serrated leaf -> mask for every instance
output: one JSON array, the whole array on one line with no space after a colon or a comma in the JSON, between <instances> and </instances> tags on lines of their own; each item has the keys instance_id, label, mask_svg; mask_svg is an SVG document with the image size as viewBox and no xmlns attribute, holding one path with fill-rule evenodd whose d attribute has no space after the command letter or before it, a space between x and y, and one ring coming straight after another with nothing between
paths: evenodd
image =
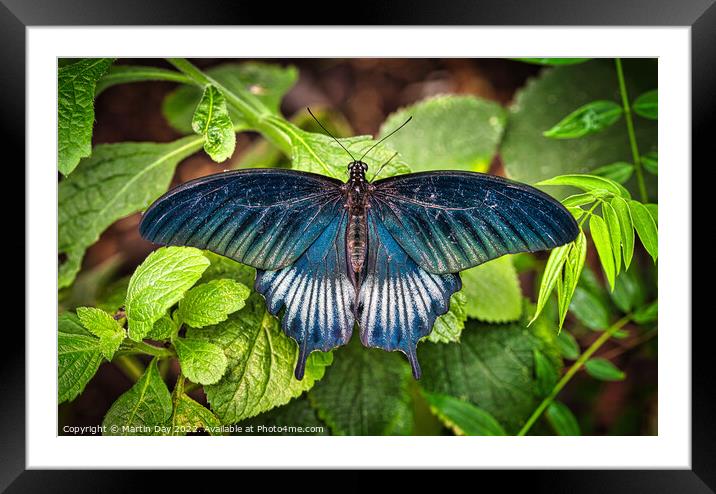
<instances>
[{"instance_id":1,"label":"serrated leaf","mask_svg":"<svg viewBox=\"0 0 716 494\"><path fill-rule=\"evenodd\" d=\"M633 103L632 107L635 113L640 116L652 120L657 120L658 116L658 90L653 90L640 94Z\"/></svg>"},{"instance_id":2,"label":"serrated leaf","mask_svg":"<svg viewBox=\"0 0 716 494\"><path fill-rule=\"evenodd\" d=\"M107 70L112 63L114 59L110 58L97 58L93 59L84 59L58 68L58 169L65 176L69 175L77 166L81 158L90 156L92 152L91 143L94 120L94 108L95 86L97 81Z\"/></svg>"},{"instance_id":3,"label":"serrated leaf","mask_svg":"<svg viewBox=\"0 0 716 494\"><path fill-rule=\"evenodd\" d=\"M621 256L622 250L621 227L618 215L610 203L604 202L602 205L602 212L608 231L614 257L614 264L617 276L621 271Z\"/></svg>"},{"instance_id":4,"label":"serrated leaf","mask_svg":"<svg viewBox=\"0 0 716 494\"><path fill-rule=\"evenodd\" d=\"M634 229L629 208L627 202L623 198L615 197L611 199L610 203L617 216L621 234L621 242L624 264L626 270L630 266L634 251L634 244L635 240Z\"/></svg>"},{"instance_id":5,"label":"serrated leaf","mask_svg":"<svg viewBox=\"0 0 716 494\"><path fill-rule=\"evenodd\" d=\"M334 352L334 363L327 371L325 376L311 391L308 396L318 415L330 428L334 435L406 435L412 432L413 416L412 403L409 388L412 382L410 367L402 355L377 349L364 348L356 337L350 343ZM447 345L420 345L442 347Z\"/></svg>"},{"instance_id":6,"label":"serrated leaf","mask_svg":"<svg viewBox=\"0 0 716 494\"><path fill-rule=\"evenodd\" d=\"M578 235L574 242L570 243L571 247L568 252L566 260L564 264L562 277L558 277L558 302L559 322L558 329L561 330L575 290L579 280L586 260L587 246L586 237L581 229Z\"/></svg>"},{"instance_id":7,"label":"serrated leaf","mask_svg":"<svg viewBox=\"0 0 716 494\"><path fill-rule=\"evenodd\" d=\"M433 343L446 343L459 341L463 329L467 318L466 303L467 300L464 292L460 291L452 295L448 312L437 318L431 332L425 339Z\"/></svg>"},{"instance_id":8,"label":"serrated leaf","mask_svg":"<svg viewBox=\"0 0 716 494\"><path fill-rule=\"evenodd\" d=\"M211 435L221 435L221 423L217 417L209 410L189 397L184 392L183 381L177 383L173 391L171 396L173 408L168 433L175 436L185 435L190 432L196 432L201 429Z\"/></svg>"},{"instance_id":9,"label":"serrated leaf","mask_svg":"<svg viewBox=\"0 0 716 494\"><path fill-rule=\"evenodd\" d=\"M169 339L177 332L177 325L168 314L165 314L153 324L152 328L146 337L150 339L159 341Z\"/></svg>"},{"instance_id":10,"label":"serrated leaf","mask_svg":"<svg viewBox=\"0 0 716 494\"><path fill-rule=\"evenodd\" d=\"M500 154L508 177L531 184L558 175L576 173L587 173L604 164L633 160L625 126L621 123L612 126L599 133L577 139L551 139L543 137L541 133L574 109L591 101L604 99L618 101L620 97L613 60L594 60L583 64L550 68L542 71L519 90L510 109L509 122L501 145ZM657 64L655 60L623 60L628 94L638 94L657 85ZM657 148L657 122L642 120L636 127L636 138L641 148L649 150ZM570 193L564 188L554 188L548 192L560 198ZM634 193L639 192L636 181L633 177L626 186ZM646 189L656 191L656 179L648 177Z\"/></svg>"},{"instance_id":11,"label":"serrated leaf","mask_svg":"<svg viewBox=\"0 0 716 494\"><path fill-rule=\"evenodd\" d=\"M193 327L202 327L217 324L227 319L228 315L244 307L246 299L250 296L250 289L243 284L230 279L217 279L196 286L187 292L179 304L177 314L181 321Z\"/></svg>"},{"instance_id":12,"label":"serrated leaf","mask_svg":"<svg viewBox=\"0 0 716 494\"><path fill-rule=\"evenodd\" d=\"M629 200L628 205L630 210L632 221L642 243L647 251L656 263L658 255L658 233L656 224L653 216L644 204L634 200Z\"/></svg>"},{"instance_id":13,"label":"serrated leaf","mask_svg":"<svg viewBox=\"0 0 716 494\"><path fill-rule=\"evenodd\" d=\"M568 65L580 64L592 60L589 58L515 58L512 60L522 61L522 62L540 65L547 65L551 66Z\"/></svg>"},{"instance_id":14,"label":"serrated leaf","mask_svg":"<svg viewBox=\"0 0 716 494\"><path fill-rule=\"evenodd\" d=\"M603 197L605 191L614 195L626 198L630 197L629 193L619 184L608 178L594 175L582 174L570 174L557 176L540 182L535 185L542 186L551 185L572 186Z\"/></svg>"},{"instance_id":15,"label":"serrated leaf","mask_svg":"<svg viewBox=\"0 0 716 494\"><path fill-rule=\"evenodd\" d=\"M658 175L658 152L654 151L641 156L641 161L643 166L645 170L654 175Z\"/></svg>"},{"instance_id":16,"label":"serrated leaf","mask_svg":"<svg viewBox=\"0 0 716 494\"><path fill-rule=\"evenodd\" d=\"M414 117L409 125L385 142L391 148L398 152L414 171L444 169L486 172L495 154L505 126L506 112L502 106L497 103L472 96L442 95L423 100L390 115L381 126L380 137L385 136L406 121L409 116Z\"/></svg>"},{"instance_id":17,"label":"serrated leaf","mask_svg":"<svg viewBox=\"0 0 716 494\"><path fill-rule=\"evenodd\" d=\"M129 326L129 337L137 342L149 334L155 322L165 315L168 309L180 300L188 289L196 283L209 264L209 260L203 255L201 250L189 247L164 247L152 252L137 269L130 280L127 292L126 310Z\"/></svg>"},{"instance_id":18,"label":"serrated leaf","mask_svg":"<svg viewBox=\"0 0 716 494\"><path fill-rule=\"evenodd\" d=\"M112 360L114 354L121 344L126 335L124 328L109 314L100 309L89 307L79 307L77 310L77 315L82 325L95 336L99 338L99 348L101 353L108 361Z\"/></svg>"},{"instance_id":19,"label":"serrated leaf","mask_svg":"<svg viewBox=\"0 0 716 494\"><path fill-rule=\"evenodd\" d=\"M202 144L201 138L193 136L165 144L149 143L131 143L107 144L96 146L91 158L82 161L74 173L58 184L58 250L65 259L60 262L58 288L70 285L78 272L86 249L99 239L100 234L116 220L144 209L168 189L176 165L183 159L200 149Z\"/></svg>"},{"instance_id":20,"label":"serrated leaf","mask_svg":"<svg viewBox=\"0 0 716 494\"><path fill-rule=\"evenodd\" d=\"M593 358L584 363L586 372L596 379L607 381L619 381L624 380L626 376L624 372L619 369L611 362L602 358Z\"/></svg>"},{"instance_id":21,"label":"serrated leaf","mask_svg":"<svg viewBox=\"0 0 716 494\"><path fill-rule=\"evenodd\" d=\"M436 393L422 392L432 412L449 428L458 435L477 436L502 436L507 434L497 420L488 412L466 401L447 395Z\"/></svg>"},{"instance_id":22,"label":"serrated leaf","mask_svg":"<svg viewBox=\"0 0 716 494\"><path fill-rule=\"evenodd\" d=\"M557 371L552 364L542 352L535 348L533 351L536 385L536 390L539 395L544 397L550 393L556 384L558 377Z\"/></svg>"},{"instance_id":23,"label":"serrated leaf","mask_svg":"<svg viewBox=\"0 0 716 494\"><path fill-rule=\"evenodd\" d=\"M599 216L593 214L590 218L589 224L590 228L590 233L600 259L601 264L606 276L611 289L613 290L616 274L616 270L611 240L606 222Z\"/></svg>"},{"instance_id":24,"label":"serrated leaf","mask_svg":"<svg viewBox=\"0 0 716 494\"><path fill-rule=\"evenodd\" d=\"M559 332L557 339L557 345L562 356L567 359L572 360L576 360L581 353L579 345L574 337L571 333L565 330Z\"/></svg>"},{"instance_id":25,"label":"serrated leaf","mask_svg":"<svg viewBox=\"0 0 716 494\"><path fill-rule=\"evenodd\" d=\"M194 113L192 121L192 128L195 133L204 136L204 149L214 161L220 163L232 156L236 143L236 136L231 118L228 111L225 98L219 90L212 86L207 86Z\"/></svg>"},{"instance_id":26,"label":"serrated leaf","mask_svg":"<svg viewBox=\"0 0 716 494\"><path fill-rule=\"evenodd\" d=\"M292 400L287 404L264 413L240 423L246 433L255 434L278 435L329 435L329 430L325 423L320 420L306 397L302 397ZM251 427L251 432L247 429Z\"/></svg>"},{"instance_id":27,"label":"serrated leaf","mask_svg":"<svg viewBox=\"0 0 716 494\"><path fill-rule=\"evenodd\" d=\"M638 324L647 324L656 321L658 318L658 302L654 300L654 302L646 306L642 307L633 314L633 320Z\"/></svg>"},{"instance_id":28,"label":"serrated leaf","mask_svg":"<svg viewBox=\"0 0 716 494\"><path fill-rule=\"evenodd\" d=\"M587 135L596 133L616 123L621 117L623 110L621 106L614 101L604 100L591 102L578 108L561 120L548 130L543 132L544 137L559 139L568 139L579 138Z\"/></svg>"},{"instance_id":29,"label":"serrated leaf","mask_svg":"<svg viewBox=\"0 0 716 494\"><path fill-rule=\"evenodd\" d=\"M298 345L281 331L278 321L266 309L264 301L260 295L254 293L248 300L245 307L220 324L199 329L190 327L187 331L187 338L200 339L216 344L223 350L228 362L226 373L220 381L204 388L213 411L225 423L234 423L284 404L312 387L317 380L322 378L326 366L332 362L332 353L315 352L308 357L304 379L299 381L294 378L294 370L298 355Z\"/></svg>"},{"instance_id":30,"label":"serrated leaf","mask_svg":"<svg viewBox=\"0 0 716 494\"><path fill-rule=\"evenodd\" d=\"M278 115L280 103L283 97L298 79L298 72L295 67L282 67L276 64L270 64L250 62L246 63L230 63L210 68L204 72L230 91L237 92L248 91L270 111ZM173 128L182 133L188 133L192 132L191 124L194 111L202 97L202 91L194 86L182 86L165 97L162 107L163 114ZM252 128L240 112L229 106L229 114L236 130L247 130Z\"/></svg>"},{"instance_id":31,"label":"serrated leaf","mask_svg":"<svg viewBox=\"0 0 716 494\"><path fill-rule=\"evenodd\" d=\"M157 359L153 359L139 380L113 403L103 420L106 435L161 435L170 420L172 412L172 403L170 394L158 371L157 364Z\"/></svg>"},{"instance_id":32,"label":"serrated leaf","mask_svg":"<svg viewBox=\"0 0 716 494\"><path fill-rule=\"evenodd\" d=\"M82 326L78 317L70 313L63 313L58 316L58 404L75 399L84 389L87 383L92 379L103 360L99 345L99 339L95 337Z\"/></svg>"},{"instance_id":33,"label":"serrated leaf","mask_svg":"<svg viewBox=\"0 0 716 494\"><path fill-rule=\"evenodd\" d=\"M138 82L151 81L164 81L188 84L192 82L182 73L172 70L149 66L113 65L97 82L95 92L95 97L108 88L115 85Z\"/></svg>"},{"instance_id":34,"label":"serrated leaf","mask_svg":"<svg viewBox=\"0 0 716 494\"><path fill-rule=\"evenodd\" d=\"M529 324L531 324L539 317L548 301L550 296L562 274L563 268L573 244L567 244L556 248L551 251L542 276L538 295L538 299L535 312Z\"/></svg>"},{"instance_id":35,"label":"serrated leaf","mask_svg":"<svg viewBox=\"0 0 716 494\"><path fill-rule=\"evenodd\" d=\"M618 162L598 167L591 172L595 175L600 176L613 180L618 183L623 184L629 180L633 174L634 170L634 166L632 163L624 162Z\"/></svg>"},{"instance_id":36,"label":"serrated leaf","mask_svg":"<svg viewBox=\"0 0 716 494\"><path fill-rule=\"evenodd\" d=\"M556 341L556 328L543 317L538 320L528 328L526 318L510 324L485 324L469 319L459 344L423 345L418 346L418 355L423 371L421 385L427 392L444 394L468 401L490 413L510 435L518 430L540 401L535 378L533 348L541 351L557 370L561 368L561 361ZM526 308L528 314L532 309Z\"/></svg>"},{"instance_id":37,"label":"serrated leaf","mask_svg":"<svg viewBox=\"0 0 716 494\"><path fill-rule=\"evenodd\" d=\"M466 312L469 317L488 322L505 322L519 319L522 313L522 297L520 284L510 256L504 256L467 270L460 273L463 283L462 291L466 298Z\"/></svg>"},{"instance_id":38,"label":"serrated leaf","mask_svg":"<svg viewBox=\"0 0 716 494\"><path fill-rule=\"evenodd\" d=\"M554 400L547 408L545 412L545 417L556 433L561 436L577 436L581 435L579 424L574 415L568 407L562 403Z\"/></svg>"},{"instance_id":39,"label":"serrated leaf","mask_svg":"<svg viewBox=\"0 0 716 494\"><path fill-rule=\"evenodd\" d=\"M177 352L183 374L192 381L203 385L213 384L219 381L226 371L228 361L221 347L209 342L195 339L176 338L172 341Z\"/></svg>"}]
</instances>

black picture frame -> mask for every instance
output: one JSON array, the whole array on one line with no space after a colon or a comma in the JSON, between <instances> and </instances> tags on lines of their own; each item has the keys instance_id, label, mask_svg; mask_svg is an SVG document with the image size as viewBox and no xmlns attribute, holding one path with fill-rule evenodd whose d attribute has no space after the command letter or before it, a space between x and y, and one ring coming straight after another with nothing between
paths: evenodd
<instances>
[{"instance_id":1,"label":"black picture frame","mask_svg":"<svg viewBox=\"0 0 716 494\"><path fill-rule=\"evenodd\" d=\"M415 25L691 26L692 110L692 163L713 164L712 138L709 132L716 118L716 0L621 0L617 1L559 0L526 1L522 0L464 0L449 2L398 1L355 4L349 18L355 24ZM17 151L15 160L24 163L25 121L25 30L28 26L131 25L280 25L300 20L308 24L345 24L346 14L318 22L319 12L333 12L337 3L325 6L282 3L280 7L268 2L228 1L126 0L122 3L105 0L0 0L0 72L2 108L0 119L5 149ZM524 472L520 475L490 472L479 475L493 475L503 489L523 481L528 482L530 490L559 492L716 492L716 434L713 384L716 380L711 347L708 343L710 327L701 327L692 331L692 470L684 470ZM10 492L47 491L124 491L141 485L136 474L116 471L43 471L25 470L25 337L17 325L11 330L6 323L3 346L14 350L4 353L1 363L4 398L0 407L0 489ZM354 472L343 476L342 485L364 486L363 478ZM168 488L173 476L162 476ZM24 226L14 229L17 239ZM24 174L16 179L24 182Z\"/></svg>"}]
</instances>

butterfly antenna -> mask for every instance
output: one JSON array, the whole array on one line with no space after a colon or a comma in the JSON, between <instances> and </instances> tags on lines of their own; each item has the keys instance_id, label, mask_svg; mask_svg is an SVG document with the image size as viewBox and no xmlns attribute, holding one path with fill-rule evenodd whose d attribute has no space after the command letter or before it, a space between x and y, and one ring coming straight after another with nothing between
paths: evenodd
<instances>
[{"instance_id":1,"label":"butterfly antenna","mask_svg":"<svg viewBox=\"0 0 716 494\"><path fill-rule=\"evenodd\" d=\"M375 179L380 173L385 166L396 156L397 156L398 153L396 152L383 164L373 176L370 182L373 182Z\"/></svg>"},{"instance_id":2,"label":"butterfly antenna","mask_svg":"<svg viewBox=\"0 0 716 494\"><path fill-rule=\"evenodd\" d=\"M368 149L361 158L360 162L361 161L365 158L368 153L381 143L390 137L411 121L413 117L411 115L406 121L387 135L381 139Z\"/></svg>"},{"instance_id":3,"label":"butterfly antenna","mask_svg":"<svg viewBox=\"0 0 716 494\"><path fill-rule=\"evenodd\" d=\"M352 161L356 161L355 159L348 149L336 138L329 132L327 128L322 125L321 123L312 112L310 108L308 107L307 106L307 110L311 116L321 128L325 131L327 135L334 139L348 154L351 157Z\"/></svg>"}]
</instances>

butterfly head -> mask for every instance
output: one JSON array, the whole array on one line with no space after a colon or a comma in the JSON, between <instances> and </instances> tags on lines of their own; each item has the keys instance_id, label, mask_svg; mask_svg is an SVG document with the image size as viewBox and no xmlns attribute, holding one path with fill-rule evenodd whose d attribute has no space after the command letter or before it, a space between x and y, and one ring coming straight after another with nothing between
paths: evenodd
<instances>
[{"instance_id":1,"label":"butterfly head","mask_svg":"<svg viewBox=\"0 0 716 494\"><path fill-rule=\"evenodd\" d=\"M361 181L365 181L365 174L368 169L368 165L364 162L359 160L356 160L349 163L348 167L350 178L356 180Z\"/></svg>"}]
</instances>

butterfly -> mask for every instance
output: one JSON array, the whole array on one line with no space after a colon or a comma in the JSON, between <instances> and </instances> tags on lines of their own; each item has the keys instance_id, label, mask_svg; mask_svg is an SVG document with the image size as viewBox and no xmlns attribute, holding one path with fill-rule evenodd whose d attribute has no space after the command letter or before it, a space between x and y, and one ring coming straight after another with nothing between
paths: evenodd
<instances>
[{"instance_id":1,"label":"butterfly","mask_svg":"<svg viewBox=\"0 0 716 494\"><path fill-rule=\"evenodd\" d=\"M348 182L312 173L286 169L245 169L220 173L190 181L166 193L147 209L140 224L140 235L157 244L191 246L215 252L257 269L255 289L265 297L268 312L281 318L281 329L298 343L299 353L294 376L302 380L308 355L315 350L329 351L348 342L357 323L363 345L406 354L416 380L422 375L416 353L418 341L430 333L437 317L448 312L451 295L461 289L460 272L506 254L547 250L573 241L580 231L573 217L557 200L530 186L492 175L461 171L435 171L406 174L373 181L367 181L365 155L348 163Z\"/></svg>"}]
</instances>

